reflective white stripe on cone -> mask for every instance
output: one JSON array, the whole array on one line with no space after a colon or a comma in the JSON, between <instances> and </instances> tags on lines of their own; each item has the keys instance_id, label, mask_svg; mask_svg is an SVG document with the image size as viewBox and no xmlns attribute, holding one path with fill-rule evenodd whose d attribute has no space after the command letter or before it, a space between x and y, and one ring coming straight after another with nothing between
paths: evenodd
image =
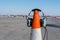
<instances>
[{"instance_id":1,"label":"reflective white stripe on cone","mask_svg":"<svg viewBox=\"0 0 60 40\"><path fill-rule=\"evenodd\" d=\"M31 29L31 31L30 40L42 40L41 28L36 28L38 29Z\"/></svg>"}]
</instances>

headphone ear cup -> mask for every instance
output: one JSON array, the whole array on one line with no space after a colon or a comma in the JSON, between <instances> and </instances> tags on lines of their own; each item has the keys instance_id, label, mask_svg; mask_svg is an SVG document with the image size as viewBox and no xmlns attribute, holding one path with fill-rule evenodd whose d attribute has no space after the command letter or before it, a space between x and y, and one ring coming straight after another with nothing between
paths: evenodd
<instances>
[{"instance_id":1,"label":"headphone ear cup","mask_svg":"<svg viewBox=\"0 0 60 40\"><path fill-rule=\"evenodd\" d=\"M44 23L43 19L40 19L40 21L41 25L40 23L41 27L43 27L43 21Z\"/></svg>"},{"instance_id":2,"label":"headphone ear cup","mask_svg":"<svg viewBox=\"0 0 60 40\"><path fill-rule=\"evenodd\" d=\"M31 19L30 24L31 27L32 25L32 21L33 19L31 17L30 21Z\"/></svg>"},{"instance_id":3,"label":"headphone ear cup","mask_svg":"<svg viewBox=\"0 0 60 40\"><path fill-rule=\"evenodd\" d=\"M32 18L28 18L27 21L27 26L30 27L32 26Z\"/></svg>"}]
</instances>

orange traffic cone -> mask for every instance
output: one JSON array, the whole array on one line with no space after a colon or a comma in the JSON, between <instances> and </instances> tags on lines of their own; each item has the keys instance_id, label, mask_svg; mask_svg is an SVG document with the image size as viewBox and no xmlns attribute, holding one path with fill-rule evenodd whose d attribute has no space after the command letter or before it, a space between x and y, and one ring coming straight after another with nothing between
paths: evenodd
<instances>
[{"instance_id":1,"label":"orange traffic cone","mask_svg":"<svg viewBox=\"0 0 60 40\"><path fill-rule=\"evenodd\" d=\"M34 14L32 23L32 27L31 31L30 40L42 40L41 28L40 21L39 10L35 9L34 10Z\"/></svg>"}]
</instances>

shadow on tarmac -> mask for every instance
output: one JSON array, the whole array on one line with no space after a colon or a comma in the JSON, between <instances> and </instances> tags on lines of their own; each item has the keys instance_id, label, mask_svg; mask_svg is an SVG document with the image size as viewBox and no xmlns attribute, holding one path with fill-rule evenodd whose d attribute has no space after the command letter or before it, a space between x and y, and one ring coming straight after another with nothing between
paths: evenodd
<instances>
[{"instance_id":1,"label":"shadow on tarmac","mask_svg":"<svg viewBox=\"0 0 60 40\"><path fill-rule=\"evenodd\" d=\"M60 25L52 24L48 24L45 26L50 27L60 28Z\"/></svg>"}]
</instances>

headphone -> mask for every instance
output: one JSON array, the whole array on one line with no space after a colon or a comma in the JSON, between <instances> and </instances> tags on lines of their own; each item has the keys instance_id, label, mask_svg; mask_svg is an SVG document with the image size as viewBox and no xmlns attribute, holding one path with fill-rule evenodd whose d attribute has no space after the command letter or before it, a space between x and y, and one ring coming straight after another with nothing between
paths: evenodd
<instances>
[{"instance_id":1,"label":"headphone","mask_svg":"<svg viewBox=\"0 0 60 40\"><path fill-rule=\"evenodd\" d=\"M28 15L27 18L27 26L30 27L32 26L32 22L33 18L30 17L31 12L36 11L34 10L39 10L37 11L42 12L43 17L43 19L41 19L40 18L41 28L43 26L44 22L44 20L42 20L45 18L44 13L43 14L42 10L38 9L32 9Z\"/></svg>"}]
</instances>

